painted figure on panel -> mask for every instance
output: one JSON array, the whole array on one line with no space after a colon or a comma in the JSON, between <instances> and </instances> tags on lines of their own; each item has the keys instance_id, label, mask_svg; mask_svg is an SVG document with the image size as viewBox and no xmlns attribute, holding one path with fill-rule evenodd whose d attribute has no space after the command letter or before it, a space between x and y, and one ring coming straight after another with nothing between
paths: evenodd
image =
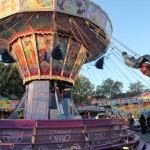
<instances>
[{"instance_id":1,"label":"painted figure on panel","mask_svg":"<svg viewBox=\"0 0 150 150\"><path fill-rule=\"evenodd\" d=\"M37 70L38 72L37 68L36 59L34 49L35 49L34 44L32 38L32 36L26 36L28 37L24 37L22 40L24 52L29 66L30 70L32 74L33 75L37 75Z\"/></svg>"},{"instance_id":2,"label":"painted figure on panel","mask_svg":"<svg viewBox=\"0 0 150 150\"><path fill-rule=\"evenodd\" d=\"M94 5L90 4L88 13L87 14L88 18L89 18L94 22L102 26L104 25L105 21L105 17L101 10L100 11L99 7L97 7ZM102 15L99 15L100 14Z\"/></svg>"},{"instance_id":3,"label":"painted figure on panel","mask_svg":"<svg viewBox=\"0 0 150 150\"><path fill-rule=\"evenodd\" d=\"M78 50L79 48L77 44L72 44L70 47L70 48L67 55L67 61L71 63L70 64L71 66L74 61L77 55Z\"/></svg>"},{"instance_id":4,"label":"painted figure on panel","mask_svg":"<svg viewBox=\"0 0 150 150\"><path fill-rule=\"evenodd\" d=\"M52 8L53 6L53 0L22 0L23 9L34 8Z\"/></svg>"},{"instance_id":5,"label":"painted figure on panel","mask_svg":"<svg viewBox=\"0 0 150 150\"><path fill-rule=\"evenodd\" d=\"M17 43L14 43L13 47L15 52L17 55L17 59L18 59L21 66L23 70L24 75L25 77L29 76L27 69L27 67L24 56L21 46L20 47L19 43L15 42Z\"/></svg>"},{"instance_id":6,"label":"painted figure on panel","mask_svg":"<svg viewBox=\"0 0 150 150\"><path fill-rule=\"evenodd\" d=\"M85 1L81 0L58 0L57 3L58 9L64 10L67 11L74 13L81 14L85 13Z\"/></svg>"},{"instance_id":7,"label":"painted figure on panel","mask_svg":"<svg viewBox=\"0 0 150 150\"><path fill-rule=\"evenodd\" d=\"M17 5L16 0L1 0L0 3L0 9L1 15L4 14L10 13L16 10L17 9Z\"/></svg>"},{"instance_id":8,"label":"painted figure on panel","mask_svg":"<svg viewBox=\"0 0 150 150\"><path fill-rule=\"evenodd\" d=\"M38 35L36 36L37 38L37 45L39 56L39 60L40 64L41 74L48 75L49 73L50 67L49 62L50 64L50 50L51 36L47 35Z\"/></svg>"},{"instance_id":9,"label":"painted figure on panel","mask_svg":"<svg viewBox=\"0 0 150 150\"><path fill-rule=\"evenodd\" d=\"M33 44L31 40L27 40L26 42L25 40L25 53L29 66L35 64L35 56L34 51Z\"/></svg>"},{"instance_id":10,"label":"painted figure on panel","mask_svg":"<svg viewBox=\"0 0 150 150\"><path fill-rule=\"evenodd\" d=\"M49 63L50 59L50 43L51 41L47 38L49 37L37 35L37 39L38 43L37 42L38 46L39 54L39 60L41 64L44 60L45 61Z\"/></svg>"},{"instance_id":11,"label":"painted figure on panel","mask_svg":"<svg viewBox=\"0 0 150 150\"><path fill-rule=\"evenodd\" d=\"M73 66L78 53L79 48L78 44L74 43L70 46L67 56L67 57L65 69L65 74L70 74L70 72Z\"/></svg>"}]
</instances>

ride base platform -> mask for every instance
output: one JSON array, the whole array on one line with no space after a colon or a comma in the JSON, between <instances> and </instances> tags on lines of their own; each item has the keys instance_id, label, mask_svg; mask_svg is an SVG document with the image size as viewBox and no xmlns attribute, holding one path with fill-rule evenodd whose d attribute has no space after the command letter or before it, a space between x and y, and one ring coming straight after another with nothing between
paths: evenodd
<instances>
[{"instance_id":1,"label":"ride base platform","mask_svg":"<svg viewBox=\"0 0 150 150\"><path fill-rule=\"evenodd\" d=\"M75 120L0 120L0 150L57 150L61 149L67 150L67 149L71 150L80 149L92 150L96 149L100 150L109 149L121 149L126 146L127 147L134 147L139 140L139 136L135 135L133 131L128 130L128 128L121 123L119 119L89 119L85 120L81 119Z\"/></svg>"}]
</instances>

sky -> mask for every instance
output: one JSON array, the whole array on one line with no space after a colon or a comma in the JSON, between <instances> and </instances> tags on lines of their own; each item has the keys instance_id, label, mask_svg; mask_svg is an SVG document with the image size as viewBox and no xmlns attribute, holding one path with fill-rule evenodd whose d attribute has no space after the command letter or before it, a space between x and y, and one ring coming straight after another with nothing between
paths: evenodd
<instances>
[{"instance_id":1,"label":"sky","mask_svg":"<svg viewBox=\"0 0 150 150\"><path fill-rule=\"evenodd\" d=\"M116 46L119 46L120 49L127 52L128 54L133 55L137 58L139 56L145 55L146 54L150 54L150 15L150 10L149 8L150 4L150 0L90 0L93 2L99 5L108 15L112 23L113 31L112 36L122 43L134 52L138 54L139 55L134 55L131 51L120 45L116 42ZM90 79L91 82L96 86L102 83L102 81L110 77L111 78L116 81L119 81L124 83L124 91L128 90L129 84L134 83L140 80L142 84L150 88L150 78L146 77L147 76L142 75L140 71L136 69L132 69L122 64L121 59L123 60L120 54L122 53L116 51L115 55L111 53L110 49L108 51L105 55L106 57L109 53L110 54L108 58L107 60L105 59L104 69L103 70L99 70L94 67L95 62L93 62L89 64L84 65L81 69L80 73ZM116 58L117 53L118 55ZM119 54L120 56L118 59Z\"/></svg>"}]
</instances>

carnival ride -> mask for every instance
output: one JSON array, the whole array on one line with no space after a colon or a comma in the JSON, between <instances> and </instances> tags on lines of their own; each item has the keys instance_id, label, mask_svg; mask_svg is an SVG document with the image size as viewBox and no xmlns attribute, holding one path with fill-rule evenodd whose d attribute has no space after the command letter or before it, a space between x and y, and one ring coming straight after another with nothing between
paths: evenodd
<instances>
[{"instance_id":1,"label":"carnival ride","mask_svg":"<svg viewBox=\"0 0 150 150\"><path fill-rule=\"evenodd\" d=\"M0 131L1 149L15 149L19 150L32 149L40 150L57 149L105 149L117 147L121 148L124 146L133 146L138 141L139 137L135 135L120 123L119 119L86 120L78 119L72 114L73 104L71 100L71 90L74 84L76 77L82 65L86 63L94 61L104 54L105 54L110 43L112 28L111 22L108 16L99 6L88 0L0 0L0 6L1 10L0 19L0 52L2 55L2 62L11 63L15 62L23 82L26 86L26 90L19 104L14 112L24 103L24 120L6 120L0 121ZM53 104L54 102L56 105L56 110Z\"/></svg>"},{"instance_id":2,"label":"carnival ride","mask_svg":"<svg viewBox=\"0 0 150 150\"><path fill-rule=\"evenodd\" d=\"M74 85L75 78L79 71L83 63L91 62L105 53L109 45L112 29L111 23L109 18L100 7L91 2L85 0L83 1L79 0L79 1L74 0L70 1L66 0L60 1L47 0L33 3L29 1L23 1L20 0L16 1L1 1L2 12L1 15L1 36L0 41L2 57L3 62L12 62L16 61L17 67L24 84L26 84L28 96L25 106L25 119L38 119L41 117L48 119L48 109L50 94L54 88L57 97L56 101L65 88L70 88ZM35 115L37 112L34 111L40 109L44 111L39 114ZM100 41L97 37L101 37L105 42ZM57 107L60 113L60 107L57 101ZM33 112L30 105L32 105L32 108L36 107ZM9 55L10 55L14 58L10 59ZM41 101L36 99L41 98ZM9 3L9 7L7 8L8 3Z\"/></svg>"}]
</instances>

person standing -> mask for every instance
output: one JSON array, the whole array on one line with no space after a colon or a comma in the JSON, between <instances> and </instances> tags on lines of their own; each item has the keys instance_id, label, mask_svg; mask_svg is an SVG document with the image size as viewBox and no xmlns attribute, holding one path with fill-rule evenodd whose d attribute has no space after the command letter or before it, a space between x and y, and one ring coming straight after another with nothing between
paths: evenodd
<instances>
[{"instance_id":1,"label":"person standing","mask_svg":"<svg viewBox=\"0 0 150 150\"><path fill-rule=\"evenodd\" d=\"M147 118L147 123L149 130L150 128L150 113Z\"/></svg>"},{"instance_id":2,"label":"person standing","mask_svg":"<svg viewBox=\"0 0 150 150\"><path fill-rule=\"evenodd\" d=\"M139 123L140 121L141 132L142 134L146 134L146 120L143 114L140 116Z\"/></svg>"},{"instance_id":3,"label":"person standing","mask_svg":"<svg viewBox=\"0 0 150 150\"><path fill-rule=\"evenodd\" d=\"M128 121L129 125L129 129L132 130L133 130L134 120L132 116L132 115L133 114L129 115Z\"/></svg>"}]
</instances>

